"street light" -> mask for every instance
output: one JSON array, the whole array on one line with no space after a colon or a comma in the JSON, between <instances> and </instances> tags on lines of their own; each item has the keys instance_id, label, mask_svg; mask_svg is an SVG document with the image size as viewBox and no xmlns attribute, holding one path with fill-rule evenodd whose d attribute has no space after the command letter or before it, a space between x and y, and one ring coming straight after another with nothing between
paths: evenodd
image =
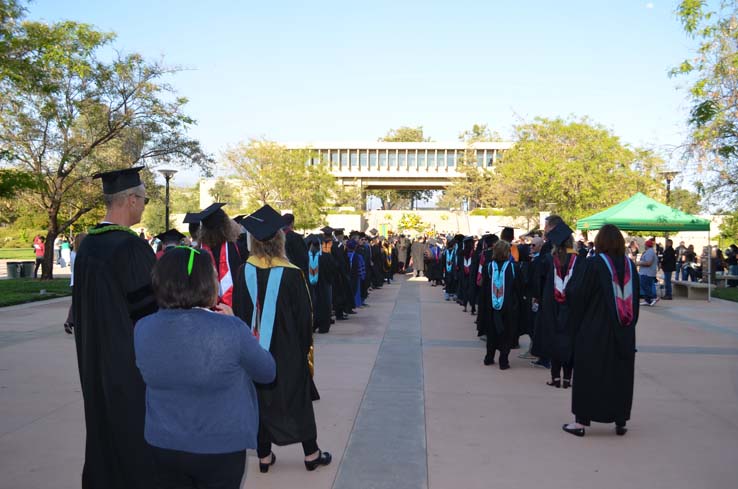
<instances>
[{"instance_id":1,"label":"street light","mask_svg":"<svg viewBox=\"0 0 738 489\"><path fill-rule=\"evenodd\" d=\"M169 187L169 182L172 177L177 173L177 170L165 169L160 169L159 172L164 176L166 184L165 203L165 231L169 231L170 198Z\"/></svg>"},{"instance_id":2,"label":"street light","mask_svg":"<svg viewBox=\"0 0 738 489\"><path fill-rule=\"evenodd\" d=\"M671 182L674 178L674 177L680 173L679 171L667 170L658 172L666 179L666 188L667 192L666 197L666 204L670 206L670 186Z\"/></svg>"}]
</instances>

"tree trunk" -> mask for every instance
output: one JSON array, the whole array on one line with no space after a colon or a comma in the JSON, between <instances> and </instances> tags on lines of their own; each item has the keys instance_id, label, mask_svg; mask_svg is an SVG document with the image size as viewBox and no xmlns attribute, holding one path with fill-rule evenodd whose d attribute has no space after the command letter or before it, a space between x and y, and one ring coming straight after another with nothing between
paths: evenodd
<instances>
[{"instance_id":1,"label":"tree trunk","mask_svg":"<svg viewBox=\"0 0 738 489\"><path fill-rule=\"evenodd\" d=\"M54 242L59 233L49 229L46 236L44 257L43 258L41 280L53 280L53 266L55 265L54 258Z\"/></svg>"}]
</instances>

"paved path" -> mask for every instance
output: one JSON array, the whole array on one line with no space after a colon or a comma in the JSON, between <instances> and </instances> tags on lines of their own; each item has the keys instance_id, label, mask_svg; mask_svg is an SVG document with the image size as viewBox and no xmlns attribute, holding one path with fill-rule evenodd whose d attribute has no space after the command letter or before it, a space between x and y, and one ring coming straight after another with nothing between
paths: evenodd
<instances>
[{"instance_id":1,"label":"paved path","mask_svg":"<svg viewBox=\"0 0 738 489\"><path fill-rule=\"evenodd\" d=\"M316 405L320 447L334 453L334 463L311 474L304 471L300 446L274 447L278 460L269 475L258 474L256 458L251 453L245 487L266 488L290 487L352 489L377 488L511 488L564 487L568 489L640 487L677 489L735 487L738 475L738 303L673 300L642 311L639 326L634 409L627 436L615 437L611 426L594 425L581 440L561 432L560 424L569 421L570 392L546 387L547 371L534 369L514 354L510 371L482 366L483 344L476 339L472 318L457 306L443 301L440 288L431 288L423 279L402 280L371 294L370 307L316 338L316 382L323 398ZM84 426L73 340L61 330L70 299L61 299L41 304L0 309L0 489L78 488L82 459Z\"/></svg>"}]
</instances>

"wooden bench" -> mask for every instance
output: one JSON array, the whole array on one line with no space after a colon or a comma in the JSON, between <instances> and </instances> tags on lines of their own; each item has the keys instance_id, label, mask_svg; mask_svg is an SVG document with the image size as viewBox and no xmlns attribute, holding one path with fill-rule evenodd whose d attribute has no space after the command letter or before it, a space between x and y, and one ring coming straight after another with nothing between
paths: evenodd
<instances>
[{"instance_id":1,"label":"wooden bench","mask_svg":"<svg viewBox=\"0 0 738 489\"><path fill-rule=\"evenodd\" d=\"M707 283L687 281L675 281L672 282L673 296L678 297L685 297L688 299L708 299L708 287L713 290L717 287L713 284L708 285Z\"/></svg>"},{"instance_id":2,"label":"wooden bench","mask_svg":"<svg viewBox=\"0 0 738 489\"><path fill-rule=\"evenodd\" d=\"M719 287L725 288L729 286L728 285L727 282L733 280L738 281L738 275L727 275L726 274L722 275L716 276L715 280L715 284Z\"/></svg>"}]
</instances>

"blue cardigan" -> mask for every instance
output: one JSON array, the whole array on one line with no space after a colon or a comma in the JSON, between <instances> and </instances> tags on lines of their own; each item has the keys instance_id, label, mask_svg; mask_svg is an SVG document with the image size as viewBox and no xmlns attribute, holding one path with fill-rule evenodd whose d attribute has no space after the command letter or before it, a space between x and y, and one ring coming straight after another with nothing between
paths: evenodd
<instances>
[{"instance_id":1,"label":"blue cardigan","mask_svg":"<svg viewBox=\"0 0 738 489\"><path fill-rule=\"evenodd\" d=\"M228 453L255 447L258 427L258 400L253 382L269 383L274 380L276 372L274 359L268 351L262 349L244 322L236 317L218 314L202 309L161 309L156 313L137 321L134 332L136 362L146 385L145 439L151 446L200 454Z\"/></svg>"}]
</instances>

